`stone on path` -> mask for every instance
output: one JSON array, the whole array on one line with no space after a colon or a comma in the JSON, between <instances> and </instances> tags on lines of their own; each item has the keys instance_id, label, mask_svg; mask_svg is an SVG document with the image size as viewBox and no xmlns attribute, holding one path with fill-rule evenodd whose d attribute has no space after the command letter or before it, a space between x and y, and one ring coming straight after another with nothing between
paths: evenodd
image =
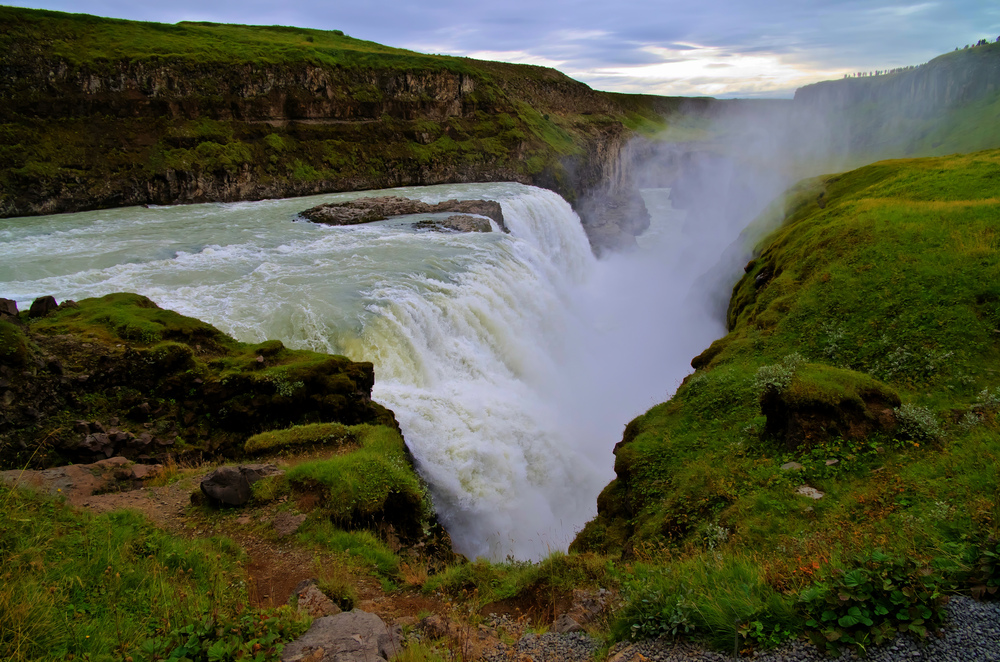
<instances>
[{"instance_id":1,"label":"stone on path","mask_svg":"<svg viewBox=\"0 0 1000 662\"><path fill-rule=\"evenodd\" d=\"M298 639L285 646L281 658L282 662L386 662L402 650L401 639L397 631L390 632L381 618L373 614L356 609L351 611L316 619L308 631Z\"/></svg>"},{"instance_id":2,"label":"stone on path","mask_svg":"<svg viewBox=\"0 0 1000 662\"><path fill-rule=\"evenodd\" d=\"M559 634L571 633L584 631L582 627L577 621L567 614L562 614L556 618L551 629L552 632Z\"/></svg>"},{"instance_id":3,"label":"stone on path","mask_svg":"<svg viewBox=\"0 0 1000 662\"><path fill-rule=\"evenodd\" d=\"M796 489L796 494L818 500L824 496L824 493L810 486L806 485L802 485Z\"/></svg>"},{"instance_id":4,"label":"stone on path","mask_svg":"<svg viewBox=\"0 0 1000 662\"><path fill-rule=\"evenodd\" d=\"M273 465L255 464L232 467L220 467L209 474L203 479L200 486L202 491L213 505L242 506L249 501L251 494L251 485L264 477L283 473Z\"/></svg>"}]
</instances>

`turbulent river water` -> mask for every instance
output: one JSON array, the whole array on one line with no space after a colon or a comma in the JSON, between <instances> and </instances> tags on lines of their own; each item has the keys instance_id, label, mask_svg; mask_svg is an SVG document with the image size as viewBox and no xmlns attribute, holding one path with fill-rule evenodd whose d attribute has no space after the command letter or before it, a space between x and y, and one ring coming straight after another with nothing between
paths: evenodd
<instances>
[{"instance_id":1,"label":"turbulent river water","mask_svg":"<svg viewBox=\"0 0 1000 662\"><path fill-rule=\"evenodd\" d=\"M576 531L596 513L596 496L613 476L613 448L630 418L668 397L689 369L688 361L725 329L697 300L698 269L692 267L681 216L671 210L666 189L644 192L654 221L635 253L596 260L573 209L553 192L515 184L475 184L396 189L388 192L435 202L451 198L499 200L510 233L444 233L413 230L418 215L353 227L329 227L295 220L297 212L323 202L388 193L369 192L261 202L122 209L0 221L0 296L16 299L22 308L38 295L77 299L121 291L140 292L165 307L209 322L243 342L278 338L288 346L337 353L376 364L375 399L394 410L421 473L430 484L435 507L461 553L471 557L534 559L567 546Z\"/></svg>"}]
</instances>

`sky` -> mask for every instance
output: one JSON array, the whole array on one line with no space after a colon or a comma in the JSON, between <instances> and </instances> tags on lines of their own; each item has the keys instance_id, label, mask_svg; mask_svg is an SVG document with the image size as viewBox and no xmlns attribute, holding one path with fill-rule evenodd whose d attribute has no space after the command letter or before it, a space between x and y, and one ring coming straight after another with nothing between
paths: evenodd
<instances>
[{"instance_id":1,"label":"sky","mask_svg":"<svg viewBox=\"0 0 1000 662\"><path fill-rule=\"evenodd\" d=\"M988 0L508 0L493 3L470 0L174 0L162 2L125 0L0 0L3 4L169 23L192 20L341 30L353 37L418 51L551 66L599 90L683 96L750 97L790 97L798 86L852 73L920 64L940 54L985 38L994 41L1000 36L1000 1Z\"/></svg>"}]
</instances>

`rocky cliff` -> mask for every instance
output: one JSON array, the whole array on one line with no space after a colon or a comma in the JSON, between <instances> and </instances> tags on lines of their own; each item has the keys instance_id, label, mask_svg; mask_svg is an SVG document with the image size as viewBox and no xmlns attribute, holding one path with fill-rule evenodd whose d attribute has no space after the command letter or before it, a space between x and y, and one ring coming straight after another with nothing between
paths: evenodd
<instances>
[{"instance_id":1,"label":"rocky cliff","mask_svg":"<svg viewBox=\"0 0 1000 662\"><path fill-rule=\"evenodd\" d=\"M796 91L794 103L799 113L822 118L833 140L843 153L860 153L877 158L885 156L941 154L1000 146L1000 42L958 50L938 57L922 65L883 74L848 78L805 86Z\"/></svg>"},{"instance_id":2,"label":"rocky cliff","mask_svg":"<svg viewBox=\"0 0 1000 662\"><path fill-rule=\"evenodd\" d=\"M191 24L163 25L0 7L0 20L9 28L0 35L0 48L7 54L0 63L0 217L42 214L127 205L247 200L434 183L510 180L555 189L578 208L597 248L629 245L632 235L644 227L645 213L628 172L621 169L621 153L637 126L655 126L663 113L677 111L682 101L600 93L552 69L420 54L357 40L337 33L293 28ZM621 212L623 202L632 207L627 219Z\"/></svg>"}]
</instances>

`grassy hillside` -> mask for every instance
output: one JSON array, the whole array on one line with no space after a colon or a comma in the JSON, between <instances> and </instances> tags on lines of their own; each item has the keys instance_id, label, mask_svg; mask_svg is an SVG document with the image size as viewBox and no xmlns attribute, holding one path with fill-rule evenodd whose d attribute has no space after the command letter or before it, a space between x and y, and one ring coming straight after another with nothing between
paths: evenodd
<instances>
[{"instance_id":1,"label":"grassy hillside","mask_svg":"<svg viewBox=\"0 0 1000 662\"><path fill-rule=\"evenodd\" d=\"M784 632L790 619L819 618L823 597L839 585L834 567L933 579L933 591L966 590L976 582L1000 581L976 576L975 562L994 542L1000 526L997 413L1000 408L1000 229L1000 150L961 156L882 162L853 171L803 182L757 221L758 229L780 222L760 243L743 279L735 287L729 310L730 332L693 361L696 368L672 398L631 422L615 452L617 478L599 496L599 514L577 538L574 549L604 551L659 567L638 592L625 618L646 634L662 633L670 617L683 617L694 630L732 643L734 626L757 622ZM875 641L877 626L841 625L842 643L863 635ZM929 611L913 631L933 624L933 597L926 598ZM820 622L811 628L832 636L838 626ZM876 598L849 603L874 608Z\"/></svg>"}]
</instances>

